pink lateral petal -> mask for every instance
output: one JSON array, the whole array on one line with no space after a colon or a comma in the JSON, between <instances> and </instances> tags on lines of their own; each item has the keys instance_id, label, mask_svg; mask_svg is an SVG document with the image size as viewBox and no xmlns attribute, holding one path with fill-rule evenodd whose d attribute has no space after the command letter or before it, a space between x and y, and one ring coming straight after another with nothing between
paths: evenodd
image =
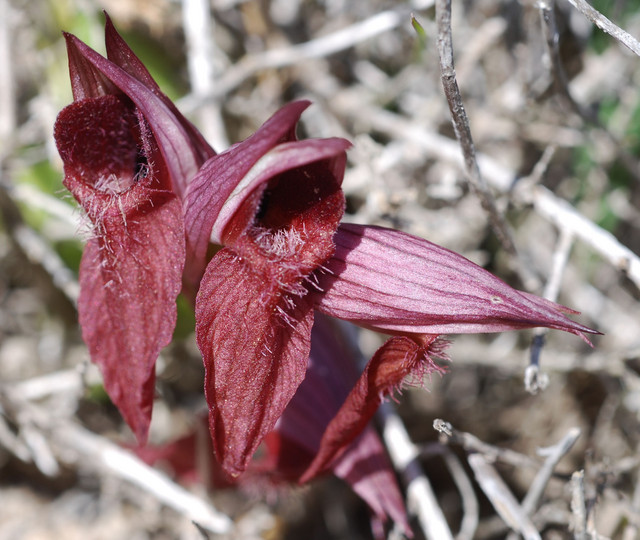
<instances>
[{"instance_id":1,"label":"pink lateral petal","mask_svg":"<svg viewBox=\"0 0 640 540\"><path fill-rule=\"evenodd\" d=\"M324 265L326 273L318 272L320 287L325 291L317 297L317 309L329 315L354 322L359 325L390 333L430 333L434 334L492 332L541 326L562 330L576 334L589 343L583 333L599 333L569 319L563 313L568 309L547 300L515 290L498 278L460 255L420 238L397 231L378 227L342 224L335 236L336 250L334 257Z\"/></svg>"},{"instance_id":2,"label":"pink lateral petal","mask_svg":"<svg viewBox=\"0 0 640 540\"><path fill-rule=\"evenodd\" d=\"M100 366L106 391L120 411L142 445L146 442L154 393L155 363L161 349L171 341L176 319L176 300L181 288L181 276L184 259L184 244L180 202L173 194L156 192L151 200L127 215L121 215L117 203L105 212L101 226L102 235L92 239L85 248L80 269L81 292L78 309L84 339L89 349L92 361Z\"/></svg>"},{"instance_id":3,"label":"pink lateral petal","mask_svg":"<svg viewBox=\"0 0 640 540\"><path fill-rule=\"evenodd\" d=\"M363 430L375 413L383 398L401 386L406 376L410 374L422 375L442 370L432 359L430 354L440 355L443 347L436 342L437 335L426 335L413 339L403 336L391 337L375 354L368 364L352 390L324 433L319 451L313 462L299 480L305 482L320 474L333 464L334 459L339 458L348 446Z\"/></svg>"},{"instance_id":4,"label":"pink lateral petal","mask_svg":"<svg viewBox=\"0 0 640 540\"><path fill-rule=\"evenodd\" d=\"M196 301L196 335L205 366L205 393L209 408L210 428L217 459L230 476L237 476L245 470L254 452L267 433L272 429L304 377L309 353L313 312L306 298L287 294L268 276L257 274L234 253L228 249L224 249L215 255L203 277Z\"/></svg>"}]
</instances>

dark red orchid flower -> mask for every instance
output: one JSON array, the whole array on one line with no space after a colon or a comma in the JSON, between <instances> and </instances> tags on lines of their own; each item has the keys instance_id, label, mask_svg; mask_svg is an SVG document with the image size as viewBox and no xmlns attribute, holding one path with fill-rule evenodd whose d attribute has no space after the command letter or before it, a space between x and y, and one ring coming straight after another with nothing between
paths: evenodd
<instances>
[{"instance_id":1,"label":"dark red orchid flower","mask_svg":"<svg viewBox=\"0 0 640 540\"><path fill-rule=\"evenodd\" d=\"M172 103L160 90L146 69L118 34L107 16L106 27L107 60L70 34L65 33L74 101L59 114L55 127L55 137L65 170L64 184L84 209L92 225L91 235L82 258L80 273L81 290L78 308L84 339L89 348L92 360L101 367L106 390L140 441L146 441L154 392L154 366L161 348L170 342L176 319L176 298L181 289L185 255L182 195L204 161L215 154L196 129L180 114Z\"/></svg>"},{"instance_id":2,"label":"dark red orchid flower","mask_svg":"<svg viewBox=\"0 0 640 540\"><path fill-rule=\"evenodd\" d=\"M106 390L142 444L147 438L153 395L155 362L162 347L169 343L176 320L176 298L182 288L199 291L195 300L197 341L205 364L205 386L213 448L222 469L233 478L243 473L263 439L271 450L273 473L305 481L329 470L346 479L380 517L386 514L406 525L395 495L371 487L388 479L388 466L372 456L382 455L380 442L366 426L383 398L402 385L405 378L443 370L433 359L444 354L440 334L497 331L543 326L583 335L596 332L565 317L569 309L512 288L465 258L420 238L383 228L341 223L345 200L341 187L349 142L339 138L296 140L295 127L308 102L294 102L282 108L248 139L217 155L163 93L106 18L106 59L72 36L66 34L74 102L59 114L54 133L65 170L64 183L84 209L93 229L81 263L79 311L83 334L93 361L101 367ZM329 357L341 358L336 342L313 329L315 311L392 335L377 352L354 384ZM221 247L208 261L211 243ZM313 350L323 346L331 350L314 356Z\"/></svg>"},{"instance_id":3,"label":"dark red orchid flower","mask_svg":"<svg viewBox=\"0 0 640 540\"><path fill-rule=\"evenodd\" d=\"M425 373L438 369L432 358L442 351L436 336L445 333L490 332L539 326L561 329L581 336L594 331L567 318L562 312L574 313L562 306L516 290L463 257L424 240L391 229L344 224L340 225L344 204L341 185L349 143L343 139L295 140L295 124L308 102L296 102L282 108L251 137L207 161L188 189L185 221L189 250L195 258L203 257L209 240L224 246L209 263L202 279L196 302L197 339L205 364L205 387L215 452L224 469L234 476L243 472L262 439L272 430L306 375L314 310L394 335L376 354L327 430L319 451L304 481L326 468L364 428L378 406L381 396L390 394L409 373Z\"/></svg>"}]
</instances>

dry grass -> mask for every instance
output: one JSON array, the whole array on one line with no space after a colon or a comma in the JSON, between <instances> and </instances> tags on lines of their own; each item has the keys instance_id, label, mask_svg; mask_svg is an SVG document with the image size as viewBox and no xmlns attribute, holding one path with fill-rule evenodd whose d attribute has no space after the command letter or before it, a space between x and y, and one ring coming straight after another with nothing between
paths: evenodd
<instances>
[{"instance_id":1,"label":"dry grass","mask_svg":"<svg viewBox=\"0 0 640 540\"><path fill-rule=\"evenodd\" d=\"M101 8L105 8L178 105L219 149L248 135L283 103L302 96L315 102L302 118L307 136L343 136L354 142L345 183L349 220L396 227L437 242L480 263L515 286L552 297L582 312L579 320L602 331L592 349L571 335L551 331L541 352L539 383L548 377L547 388L531 395L523 383L533 332L452 337L450 373L404 393L397 406L450 529L461 538L512 538L509 512L523 512L512 526L531 527L546 539L639 538L640 521L639 445L640 383L640 125L639 58L597 28L565 0L556 4L508 1L454 3L452 17L456 75L494 217L483 208L477 189L470 189L441 83L435 10L428 0L410 2L326 0L212 0L205 16L186 17L179 2L136 0L72 0L68 2L0 0L0 91L0 431L0 539L89 538L199 538L205 534L192 525L196 501L210 501L234 522L233 538L370 538L366 508L342 485L332 478L302 489L262 498L230 491L205 495L202 485L162 500L161 488L139 487L121 469L105 465L103 453L118 449L108 441L131 442L130 435L101 391L99 375L88 363L75 318L79 215L61 187L61 165L50 134L57 111L71 100L60 29L70 30L101 51ZM202 370L188 322L176 343L163 354L152 433L155 443L170 440L188 429L201 405ZM609 5L608 16L633 35L640 35L637 1ZM524 504L504 507L500 518L487 497L509 494ZM359 337L364 354L370 354L381 338L365 332ZM496 471L505 483L494 495L484 481ZM576 434L571 448L556 446L554 457L537 453ZM449 435L436 433L432 422L438 418L454 426ZM425 29L424 43L410 24L412 11ZM222 529L213 512L199 521ZM170 507L184 495L187 508ZM426 533L415 518L416 538Z\"/></svg>"}]
</instances>

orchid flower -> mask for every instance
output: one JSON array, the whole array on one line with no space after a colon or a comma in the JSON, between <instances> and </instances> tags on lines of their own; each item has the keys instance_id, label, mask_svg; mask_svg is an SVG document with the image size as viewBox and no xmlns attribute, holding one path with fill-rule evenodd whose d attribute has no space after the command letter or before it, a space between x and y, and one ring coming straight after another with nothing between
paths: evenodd
<instances>
[{"instance_id":1,"label":"orchid flower","mask_svg":"<svg viewBox=\"0 0 640 540\"><path fill-rule=\"evenodd\" d=\"M199 133L178 111L153 80L147 70L118 34L107 16L106 25L106 45L108 60L71 35L65 34L74 102L60 112L55 127L55 137L64 165L64 184L84 209L92 225L91 236L84 251L80 268L81 291L78 305L80 324L93 361L101 367L106 390L140 441L146 441L154 393L155 363L161 348L170 342L176 320L176 298L181 290L185 255L182 197L189 183L204 161L215 154Z\"/></svg>"},{"instance_id":2,"label":"orchid flower","mask_svg":"<svg viewBox=\"0 0 640 540\"><path fill-rule=\"evenodd\" d=\"M408 376L420 381L425 374L444 371L435 359L444 357L442 334L499 331L544 326L581 335L597 332L566 317L572 310L515 289L458 254L411 235L385 228L342 223L345 198L341 188L350 142L339 138L296 140L296 125L308 102L297 101L280 109L252 136L217 155L163 93L106 18L107 59L70 35L66 35L74 102L59 114L54 133L64 165L64 184L82 206L93 228L80 265L79 318L92 360L101 367L106 390L142 444L146 441L153 399L155 362L161 348L170 342L176 319L176 299L181 290L195 291L196 337L205 366L205 387L213 449L222 470L235 479L246 469L260 443L277 444L280 458L297 456L295 461L278 460L273 466L274 474L285 474L284 466L292 466L301 483L329 470L346 479L380 517L387 515L406 526L395 492L382 493L374 482L389 478L388 464L371 458L382 454L378 437L367 427L381 400L402 386ZM339 344L322 329L313 330L316 311L391 335L358 377L345 375Z\"/></svg>"},{"instance_id":3,"label":"orchid flower","mask_svg":"<svg viewBox=\"0 0 640 540\"><path fill-rule=\"evenodd\" d=\"M205 365L205 390L214 449L222 467L232 475L242 474L261 441L272 430L305 377L315 310L394 336L376 353L326 431L317 456L301 480L308 480L326 468L365 427L385 395L389 395L411 373L419 375L442 369L432 359L442 355L443 344L436 336L446 333L491 332L540 326L561 329L581 336L594 331L564 316L575 312L539 297L518 291L464 257L419 238L390 229L340 223L345 205L341 186L349 143L343 139L295 140L295 125L309 102L299 101L283 107L251 137L207 161L188 188L185 220L188 250L196 259L204 257L209 241L225 246L212 257L201 280L196 303L196 337Z\"/></svg>"}]
</instances>

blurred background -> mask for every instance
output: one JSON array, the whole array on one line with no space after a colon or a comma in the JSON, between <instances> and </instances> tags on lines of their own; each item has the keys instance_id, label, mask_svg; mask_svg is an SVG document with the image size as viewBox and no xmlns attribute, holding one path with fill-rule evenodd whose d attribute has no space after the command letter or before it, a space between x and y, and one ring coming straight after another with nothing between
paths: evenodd
<instances>
[{"instance_id":1,"label":"blurred background","mask_svg":"<svg viewBox=\"0 0 640 540\"><path fill-rule=\"evenodd\" d=\"M519 453L498 456L495 467L518 500L528 493L542 460L536 449L555 445L575 427L581 434L563 456L530 515L542 538L639 538L640 290L640 59L596 27L565 0L550 4L556 27L541 18L541 5L527 0L482 0L453 2L453 40L457 76L485 180L514 239L517 256L505 249L491 228L487 214L467 184L440 79L433 1L323 0L63 0L0 0L0 539L203 538L190 521L149 492L95 466L86 452L58 441L47 428L69 420L116 444L132 444L133 438L106 395L80 336L74 302L78 291L77 272L86 230L80 211L62 185L62 166L51 135L57 112L72 101L62 30L72 33L103 54L105 11L160 85L219 151L249 135L285 102L306 97L314 103L302 117L300 136L341 136L353 141L344 185L349 221L400 228L459 252L518 288L549 296L580 312L576 319L604 333L593 338L594 348L568 333L548 332L541 354L538 392L524 388L534 331L451 337L449 372L403 392L395 405L421 455L421 462L453 533L467 520L460 538L508 538L509 530L475 480L461 445L440 440L432 425L437 417L497 448ZM306 487L265 494L225 490L207 494L202 484L188 487L199 497L208 498L237 525L233 538L296 539L371 539L367 507L341 482L330 477ZM201 362L194 340L192 315L183 303L173 345L164 351L158 366L158 395L151 432L152 443L164 444L194 429L196 413L204 411ZM592 4L632 35L640 36L640 2L599 0ZM583 470L587 532L578 536L570 475ZM461 494L446 463L447 447L473 485L472 494ZM358 342L367 358L381 344L381 336L361 331ZM477 528L469 525L469 496L477 501ZM411 26L412 12L425 30L423 35Z\"/></svg>"}]
</instances>

